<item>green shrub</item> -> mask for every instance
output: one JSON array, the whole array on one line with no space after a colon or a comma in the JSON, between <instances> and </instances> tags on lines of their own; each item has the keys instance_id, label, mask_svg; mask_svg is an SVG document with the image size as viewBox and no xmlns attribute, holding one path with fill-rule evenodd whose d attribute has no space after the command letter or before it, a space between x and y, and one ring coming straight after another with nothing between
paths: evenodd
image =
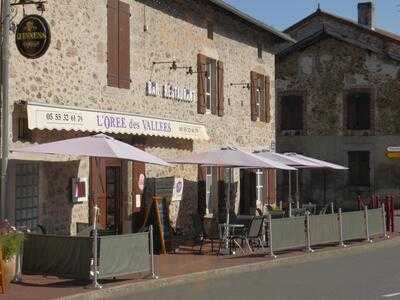
<instances>
[{"instance_id":1,"label":"green shrub","mask_svg":"<svg viewBox=\"0 0 400 300\"><path fill-rule=\"evenodd\" d=\"M6 234L0 236L0 244L2 248L3 256L3 260L7 260L6 261L10 259L17 254L21 247L24 240L24 233L15 232L14 233L10 233Z\"/></svg>"}]
</instances>

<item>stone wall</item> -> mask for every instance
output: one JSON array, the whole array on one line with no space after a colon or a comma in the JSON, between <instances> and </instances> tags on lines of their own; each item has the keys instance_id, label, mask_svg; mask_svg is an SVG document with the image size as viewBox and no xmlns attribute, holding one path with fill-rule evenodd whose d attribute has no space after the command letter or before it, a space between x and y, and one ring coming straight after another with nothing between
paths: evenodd
<instances>
[{"instance_id":1,"label":"stone wall","mask_svg":"<svg viewBox=\"0 0 400 300\"><path fill-rule=\"evenodd\" d=\"M390 194L399 195L399 182L396 177L395 167L397 163L386 158L386 147L400 144L400 122L396 116L400 113L396 100L400 98L400 64L397 60L332 37L327 37L299 51L294 52L277 60L277 125L280 121L279 111L280 95L289 93L305 95L304 130L300 136L286 136L277 130L277 146L279 151L293 151L347 165L347 151L371 151L370 170L371 186L368 188L354 188L347 185L347 172L328 173L328 186L327 201L333 201L342 207L354 208L354 200L357 194ZM372 91L372 130L359 132L347 130L345 124L345 98L348 91L366 89ZM317 171L303 171L303 199L322 203L323 193L322 173ZM348 38L354 38L356 43L369 43L369 46L378 48L386 42L376 36L357 29L329 19L329 26ZM301 27L293 31L293 37L301 39L315 31L322 22L318 17ZM287 199L287 187L282 186L280 192L281 198ZM388 44L392 50L396 48L396 43Z\"/></svg>"},{"instance_id":2,"label":"stone wall","mask_svg":"<svg viewBox=\"0 0 400 300\"><path fill-rule=\"evenodd\" d=\"M207 128L210 138L209 142L192 142L152 138L147 139L146 150L163 158L169 158L203 150L229 145L248 149L267 148L275 138L275 118L268 124L250 121L250 91L241 87L231 87L229 83L250 82L250 70L270 76L271 86L275 86L275 58L271 51L274 46L272 34L262 31L230 14L209 5L207 1L128 1L131 7L131 88L127 90L107 86L107 17L106 0L68 0L64 1L48 0L46 6L46 11L43 15L50 24L52 40L49 50L43 57L35 60L27 60L20 55L13 42L11 48L11 107L18 101L32 101L52 104L130 113L204 124ZM153 65L154 61L177 61L180 66L191 66L196 70L198 52L224 62L225 70L225 115L221 117L197 114L197 101L190 103L176 102L172 100L146 96L145 89L146 82L151 79L162 84L173 84L197 90L197 75L187 75L185 70L170 71L170 64ZM55 229L63 232L67 227L66 223L87 218L86 207L81 205L72 207L63 200L51 195L66 190L61 183L59 189L55 187L42 195L43 218L51 220L61 215L64 223ZM191 181L197 181L197 171L195 167L164 168L148 166L145 173L149 177L179 176ZM83 134L81 133L35 131L33 142L45 142ZM206 23L213 20L215 30L213 41L207 38ZM187 204L190 210L197 209L197 192L193 191ZM264 41L263 59L259 59L257 53L257 43L260 39ZM49 175L53 174L54 166L44 166L43 172ZM17 22L22 18L20 9L13 21ZM275 110L275 101L271 100L271 115ZM14 146L22 145L13 135ZM275 89L271 88L271 99L275 99ZM67 167L65 177L73 175ZM65 208L53 208L65 202ZM36 12L30 6L26 13ZM117 136L131 141L130 137ZM26 155L24 159L32 159Z\"/></svg>"}]
</instances>

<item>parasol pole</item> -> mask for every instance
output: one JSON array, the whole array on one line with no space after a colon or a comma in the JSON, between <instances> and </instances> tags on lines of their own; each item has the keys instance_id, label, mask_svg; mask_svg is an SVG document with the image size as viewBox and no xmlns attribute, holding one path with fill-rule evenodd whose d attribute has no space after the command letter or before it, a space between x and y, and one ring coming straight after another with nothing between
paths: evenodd
<instances>
[{"instance_id":1,"label":"parasol pole","mask_svg":"<svg viewBox=\"0 0 400 300\"><path fill-rule=\"evenodd\" d=\"M288 173L289 187L288 193L289 192L288 198L289 206L289 217L293 216L292 215L292 209L291 204L292 206L292 196L291 179L291 172L289 169Z\"/></svg>"},{"instance_id":2,"label":"parasol pole","mask_svg":"<svg viewBox=\"0 0 400 300\"><path fill-rule=\"evenodd\" d=\"M298 210L300 207L300 200L299 183L299 170L296 170L296 206Z\"/></svg>"}]
</instances>

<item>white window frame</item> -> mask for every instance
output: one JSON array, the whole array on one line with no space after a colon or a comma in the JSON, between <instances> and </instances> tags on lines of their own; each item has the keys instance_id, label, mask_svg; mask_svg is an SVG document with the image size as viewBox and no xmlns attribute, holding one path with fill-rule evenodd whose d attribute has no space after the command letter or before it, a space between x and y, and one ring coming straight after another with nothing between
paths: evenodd
<instances>
[{"instance_id":1,"label":"white window frame","mask_svg":"<svg viewBox=\"0 0 400 300\"><path fill-rule=\"evenodd\" d=\"M206 90L205 94L206 98L206 113L211 114L213 102L212 104L213 95L212 92L213 74L212 61L210 60L208 60L206 64L206 69L205 84Z\"/></svg>"},{"instance_id":2,"label":"white window frame","mask_svg":"<svg viewBox=\"0 0 400 300\"><path fill-rule=\"evenodd\" d=\"M257 78L256 85L256 109L257 121L260 121L261 113L261 104L262 98L261 100L262 92L261 79L259 78Z\"/></svg>"},{"instance_id":3,"label":"white window frame","mask_svg":"<svg viewBox=\"0 0 400 300\"><path fill-rule=\"evenodd\" d=\"M211 212L212 210L212 198L213 180L213 168L209 166L207 167L206 168L206 213L208 216Z\"/></svg>"},{"instance_id":4,"label":"white window frame","mask_svg":"<svg viewBox=\"0 0 400 300\"><path fill-rule=\"evenodd\" d=\"M261 169L257 169L256 174L256 203L260 205L261 207L262 201L262 196L264 185L263 187L262 178L263 172Z\"/></svg>"}]
</instances>

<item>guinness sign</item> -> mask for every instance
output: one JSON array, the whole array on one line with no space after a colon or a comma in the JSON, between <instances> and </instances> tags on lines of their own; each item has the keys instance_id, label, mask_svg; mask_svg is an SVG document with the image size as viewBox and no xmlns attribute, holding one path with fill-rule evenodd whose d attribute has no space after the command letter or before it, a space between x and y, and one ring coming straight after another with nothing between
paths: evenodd
<instances>
[{"instance_id":1,"label":"guinness sign","mask_svg":"<svg viewBox=\"0 0 400 300\"><path fill-rule=\"evenodd\" d=\"M35 59L40 57L45 54L49 47L51 37L50 32L49 26L47 22L42 16L36 15L26 15L21 21L17 27L16 36L16 44L18 49L21 54L27 58L31 59Z\"/></svg>"}]
</instances>

